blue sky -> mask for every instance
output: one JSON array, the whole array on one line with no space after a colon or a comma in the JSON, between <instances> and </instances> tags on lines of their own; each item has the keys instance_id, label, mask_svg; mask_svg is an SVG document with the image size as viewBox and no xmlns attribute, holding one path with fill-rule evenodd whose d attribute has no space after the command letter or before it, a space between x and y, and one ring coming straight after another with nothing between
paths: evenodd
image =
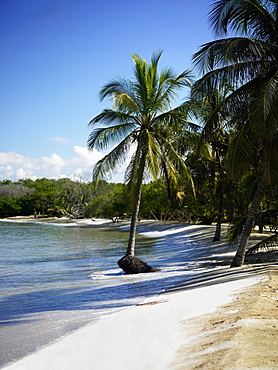
<instances>
[{"instance_id":1,"label":"blue sky","mask_svg":"<svg viewBox=\"0 0 278 370\"><path fill-rule=\"evenodd\" d=\"M103 155L97 152L87 153L86 144L90 131L87 123L104 108L110 106L109 102L100 102L98 95L100 88L111 79L118 76L131 78L133 65L131 53L135 52L148 60L154 51L164 50L160 63L160 68L171 66L178 73L191 68L191 57L202 44L212 40L213 36L207 20L208 11L212 1L208 0L132 0L0 0L0 7L0 98L0 180L7 179L16 180L22 178L58 178L62 177L81 178L86 181L90 180L93 165ZM113 181L120 181L125 168L120 168Z\"/></svg>"}]
</instances>

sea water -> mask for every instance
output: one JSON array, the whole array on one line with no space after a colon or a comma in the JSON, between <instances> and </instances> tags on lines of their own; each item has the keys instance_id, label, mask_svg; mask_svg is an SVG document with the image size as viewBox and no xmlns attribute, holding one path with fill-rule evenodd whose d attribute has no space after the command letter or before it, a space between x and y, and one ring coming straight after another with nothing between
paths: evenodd
<instances>
[{"instance_id":1,"label":"sea water","mask_svg":"<svg viewBox=\"0 0 278 370\"><path fill-rule=\"evenodd\" d=\"M138 235L136 246L137 255L154 267L160 268L161 272L133 275L126 275L117 267L117 262L125 253L128 237L128 231L90 227L80 227L75 224L7 222L3 221L0 224L0 268L1 272L0 311L0 367L19 359L87 324L120 310L139 303L149 296L154 295L198 273L199 269L191 269L202 254L206 255L205 247L197 249L184 234L175 233L170 240L165 233L158 238L148 238Z\"/></svg>"}]
</instances>

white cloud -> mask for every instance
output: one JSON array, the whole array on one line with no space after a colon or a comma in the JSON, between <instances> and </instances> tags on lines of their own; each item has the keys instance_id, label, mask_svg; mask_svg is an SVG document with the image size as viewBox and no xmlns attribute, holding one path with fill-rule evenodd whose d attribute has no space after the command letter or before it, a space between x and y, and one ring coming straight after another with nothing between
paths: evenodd
<instances>
[{"instance_id":1,"label":"white cloud","mask_svg":"<svg viewBox=\"0 0 278 370\"><path fill-rule=\"evenodd\" d=\"M15 170L15 175L17 179L29 178L33 178L34 179L35 177L32 169L28 170L21 168L19 168Z\"/></svg>"},{"instance_id":2,"label":"white cloud","mask_svg":"<svg viewBox=\"0 0 278 370\"><path fill-rule=\"evenodd\" d=\"M45 156L41 158L41 164L44 169L47 169L52 166L57 167L61 167L65 166L66 162L63 158L58 155L54 153L55 154L51 154L49 157Z\"/></svg>"},{"instance_id":3,"label":"white cloud","mask_svg":"<svg viewBox=\"0 0 278 370\"><path fill-rule=\"evenodd\" d=\"M74 146L73 148L76 154L75 160L80 164L85 167L91 167L97 163L103 156L103 154L94 149L91 151L89 151L86 147Z\"/></svg>"},{"instance_id":4,"label":"white cloud","mask_svg":"<svg viewBox=\"0 0 278 370\"><path fill-rule=\"evenodd\" d=\"M50 140L54 141L61 144L66 144L70 141L69 140L68 138L60 137L51 137Z\"/></svg>"},{"instance_id":5,"label":"white cloud","mask_svg":"<svg viewBox=\"0 0 278 370\"><path fill-rule=\"evenodd\" d=\"M1 165L14 164L19 164L23 162L24 160L24 156L21 155L14 152L8 152L6 153L0 153L0 163Z\"/></svg>"},{"instance_id":6,"label":"white cloud","mask_svg":"<svg viewBox=\"0 0 278 370\"><path fill-rule=\"evenodd\" d=\"M59 178L68 177L74 180L79 180L80 178L85 181L90 181L93 167L104 155L96 150L89 151L86 147L73 146L74 154L73 158L67 159L63 158L56 153L38 158L33 158L19 154L13 151L0 153L0 180L9 179L13 181L25 178L35 179L44 177L49 178ZM112 181L122 181L124 168L122 167L116 176Z\"/></svg>"}]
</instances>

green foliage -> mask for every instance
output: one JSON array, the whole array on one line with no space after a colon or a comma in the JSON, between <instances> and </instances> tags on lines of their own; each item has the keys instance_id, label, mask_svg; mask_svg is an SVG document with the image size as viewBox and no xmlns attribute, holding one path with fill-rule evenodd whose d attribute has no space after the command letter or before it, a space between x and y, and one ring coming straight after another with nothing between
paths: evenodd
<instances>
[{"instance_id":1,"label":"green foliage","mask_svg":"<svg viewBox=\"0 0 278 370\"><path fill-rule=\"evenodd\" d=\"M93 201L88 204L88 212L91 216L96 217L107 217L105 218L119 217L123 218L130 214L130 209L129 204L125 195L125 188L123 184L117 184L112 191L98 196Z\"/></svg>"},{"instance_id":2,"label":"green foliage","mask_svg":"<svg viewBox=\"0 0 278 370\"><path fill-rule=\"evenodd\" d=\"M0 199L1 203L0 212L0 217L6 217L18 215L32 215L35 211L39 215L43 215L60 216L64 215L69 216L74 216L73 210L79 207L85 210L84 216L90 217L90 210L88 206L91 202L99 196L102 196L114 190L119 190L123 184L109 184L105 182L101 182L97 192L92 183L87 183L75 182L67 178L56 180L43 178L35 180L25 179L14 183L9 180L2 181L0 184Z\"/></svg>"},{"instance_id":3,"label":"green foliage","mask_svg":"<svg viewBox=\"0 0 278 370\"><path fill-rule=\"evenodd\" d=\"M164 220L169 214L170 209L166 191L165 183L161 178L160 180L154 181L148 184L143 186L142 192L142 196L141 209L140 214L142 218L151 218L160 220Z\"/></svg>"},{"instance_id":4,"label":"green foliage","mask_svg":"<svg viewBox=\"0 0 278 370\"><path fill-rule=\"evenodd\" d=\"M0 198L0 217L4 218L9 216L13 216L20 215L22 210L21 206L18 200L16 199L10 198Z\"/></svg>"},{"instance_id":5,"label":"green foliage","mask_svg":"<svg viewBox=\"0 0 278 370\"><path fill-rule=\"evenodd\" d=\"M245 224L247 217L247 215L243 215L245 216L238 217L234 219L228 231L228 232L227 236L230 244L232 244L236 242L238 238L241 234Z\"/></svg>"}]
</instances>

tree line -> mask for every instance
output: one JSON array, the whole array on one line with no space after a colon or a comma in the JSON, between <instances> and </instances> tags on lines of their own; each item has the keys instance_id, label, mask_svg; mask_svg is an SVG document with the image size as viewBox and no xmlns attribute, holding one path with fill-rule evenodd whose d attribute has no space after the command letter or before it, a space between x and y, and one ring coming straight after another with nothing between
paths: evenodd
<instances>
[{"instance_id":1,"label":"tree line","mask_svg":"<svg viewBox=\"0 0 278 370\"><path fill-rule=\"evenodd\" d=\"M0 217L9 217L18 215L27 216L34 215L38 217L54 216L59 217L65 216L74 218L93 217L101 216L104 217L109 217L120 212L121 206L125 209L123 202L123 184L112 184L102 181L96 190L92 183L87 183L80 181L73 181L68 178L63 178L57 180L53 179L42 178L37 180L23 179L13 182L9 180L0 181Z\"/></svg>"},{"instance_id":2,"label":"tree line","mask_svg":"<svg viewBox=\"0 0 278 370\"><path fill-rule=\"evenodd\" d=\"M31 216L35 213L37 217L50 217L95 218L99 217L110 218L114 217L125 218L131 218L132 205L126 184L120 183L110 183L101 179L97 187L93 182L72 181L68 178L58 179L41 178L36 180L22 179L15 182L8 180L0 181L0 218L16 216ZM153 219L163 221L176 221L188 223L199 223L210 225L217 221L218 210L215 189L213 163L206 159L202 160L191 152L188 158L188 164L194 180L196 193L194 196L190 184L184 183L182 195L173 194L168 198L165 180L161 178L142 185L142 198L139 216L143 219ZM238 215L242 216L246 214L250 200L250 185L255 180L251 172L237 183L231 182L225 185L222 222L232 222ZM265 208L272 209L276 208L276 198L269 193L265 200Z\"/></svg>"}]
</instances>

